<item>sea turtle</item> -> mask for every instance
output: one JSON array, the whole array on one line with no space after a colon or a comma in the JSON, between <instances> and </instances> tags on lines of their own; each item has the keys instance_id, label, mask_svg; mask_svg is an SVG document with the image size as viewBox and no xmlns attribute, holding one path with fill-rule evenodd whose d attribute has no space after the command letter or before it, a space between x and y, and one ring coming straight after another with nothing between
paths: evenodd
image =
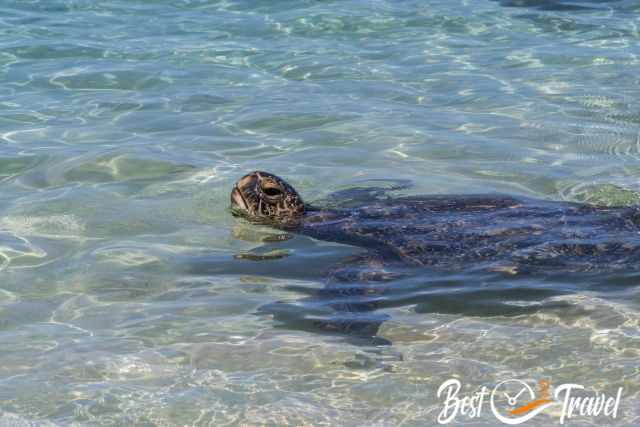
<instances>
[{"instance_id":1,"label":"sea turtle","mask_svg":"<svg viewBox=\"0 0 640 427\"><path fill-rule=\"evenodd\" d=\"M444 195L389 197L384 190L363 188L332 197L340 202L325 207L306 205L293 187L280 177L266 172L256 171L243 176L231 190L231 212L252 221L323 240L343 243L364 248L363 254L347 261L332 271L323 296L334 300L332 307L342 313L367 313L377 307L376 302L389 288L385 285L412 268L425 268L442 271L490 272L511 277L535 274L590 272L633 269L640 266L640 209L636 207L608 207L566 202L551 201L504 195ZM359 323L352 318L334 328L351 327ZM359 298L335 298L346 293L356 294ZM380 322L370 322L375 332Z\"/></svg>"}]
</instances>

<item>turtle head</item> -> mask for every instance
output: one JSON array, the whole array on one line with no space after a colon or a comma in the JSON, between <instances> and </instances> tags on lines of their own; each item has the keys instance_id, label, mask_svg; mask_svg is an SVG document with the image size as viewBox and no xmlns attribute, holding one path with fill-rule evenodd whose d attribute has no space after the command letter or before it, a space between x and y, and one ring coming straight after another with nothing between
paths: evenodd
<instances>
[{"instance_id":1,"label":"turtle head","mask_svg":"<svg viewBox=\"0 0 640 427\"><path fill-rule=\"evenodd\" d=\"M292 186L278 176L262 171L256 171L243 176L234 186L230 197L232 213L237 216L243 216L254 222L269 223L279 226L290 227L298 224L305 211L304 202Z\"/></svg>"}]
</instances>

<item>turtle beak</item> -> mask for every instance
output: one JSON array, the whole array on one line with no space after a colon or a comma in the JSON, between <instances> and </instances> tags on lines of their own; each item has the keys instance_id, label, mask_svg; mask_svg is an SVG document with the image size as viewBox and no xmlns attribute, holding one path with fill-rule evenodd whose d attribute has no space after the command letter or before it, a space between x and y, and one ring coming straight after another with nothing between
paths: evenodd
<instances>
[{"instance_id":1,"label":"turtle beak","mask_svg":"<svg viewBox=\"0 0 640 427\"><path fill-rule=\"evenodd\" d=\"M243 196L239 189L235 186L231 193L231 206L232 210L237 210L246 211L250 210Z\"/></svg>"}]
</instances>

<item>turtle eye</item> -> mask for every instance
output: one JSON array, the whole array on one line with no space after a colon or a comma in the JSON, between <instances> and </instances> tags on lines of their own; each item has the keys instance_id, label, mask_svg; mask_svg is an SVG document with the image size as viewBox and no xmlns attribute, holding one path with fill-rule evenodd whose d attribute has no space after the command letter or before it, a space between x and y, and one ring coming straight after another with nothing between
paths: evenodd
<instances>
[{"instance_id":1,"label":"turtle eye","mask_svg":"<svg viewBox=\"0 0 640 427\"><path fill-rule=\"evenodd\" d=\"M264 194L269 197L274 198L278 197L283 195L283 191L281 187L277 183L268 181L266 181L261 184L261 188Z\"/></svg>"},{"instance_id":2,"label":"turtle eye","mask_svg":"<svg viewBox=\"0 0 640 427\"><path fill-rule=\"evenodd\" d=\"M282 194L282 193L279 189L275 188L268 188L264 190L265 194L269 196L276 196Z\"/></svg>"}]
</instances>

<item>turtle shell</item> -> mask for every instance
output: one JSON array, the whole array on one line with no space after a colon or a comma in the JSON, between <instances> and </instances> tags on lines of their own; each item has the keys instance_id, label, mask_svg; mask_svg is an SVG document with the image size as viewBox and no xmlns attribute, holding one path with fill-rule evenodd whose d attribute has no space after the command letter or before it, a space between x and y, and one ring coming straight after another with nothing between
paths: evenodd
<instances>
[{"instance_id":1,"label":"turtle shell","mask_svg":"<svg viewBox=\"0 0 640 427\"><path fill-rule=\"evenodd\" d=\"M363 247L374 252L376 257L391 263L456 270L485 269L514 273L530 271L581 271L637 268L640 255L639 222L640 214L637 208L600 207L574 203L558 202L494 195L439 196L380 198L347 209L311 210L306 217L300 232L314 237Z\"/></svg>"}]
</instances>

